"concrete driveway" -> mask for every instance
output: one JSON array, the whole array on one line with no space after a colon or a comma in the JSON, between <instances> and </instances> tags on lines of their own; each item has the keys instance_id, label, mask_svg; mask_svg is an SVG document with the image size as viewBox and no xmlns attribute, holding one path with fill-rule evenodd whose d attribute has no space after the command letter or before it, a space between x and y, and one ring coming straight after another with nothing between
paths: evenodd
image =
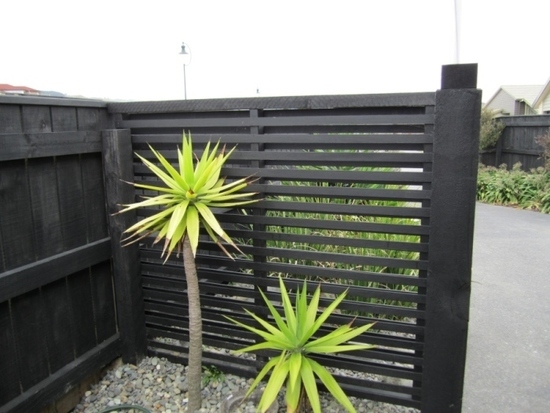
<instances>
[{"instance_id":1,"label":"concrete driveway","mask_svg":"<svg viewBox=\"0 0 550 413\"><path fill-rule=\"evenodd\" d=\"M477 203L473 263L473 277L463 411L469 413L550 413L550 215L504 207L488 205Z\"/></svg>"}]
</instances>

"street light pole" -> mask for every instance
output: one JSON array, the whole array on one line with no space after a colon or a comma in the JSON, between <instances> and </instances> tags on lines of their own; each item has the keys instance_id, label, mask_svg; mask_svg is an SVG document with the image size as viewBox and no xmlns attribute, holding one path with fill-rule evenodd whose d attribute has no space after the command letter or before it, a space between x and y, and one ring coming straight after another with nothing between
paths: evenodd
<instances>
[{"instance_id":1,"label":"street light pole","mask_svg":"<svg viewBox=\"0 0 550 413\"><path fill-rule=\"evenodd\" d=\"M184 99L187 100L186 83L186 65L184 62L183 66L184 82Z\"/></svg>"},{"instance_id":2,"label":"street light pole","mask_svg":"<svg viewBox=\"0 0 550 413\"><path fill-rule=\"evenodd\" d=\"M191 60L191 53L190 49L188 45L182 42L181 49L180 53L179 54L184 56L183 66L184 82L184 96L185 100L187 100L186 79L186 65L190 64Z\"/></svg>"}]
</instances>

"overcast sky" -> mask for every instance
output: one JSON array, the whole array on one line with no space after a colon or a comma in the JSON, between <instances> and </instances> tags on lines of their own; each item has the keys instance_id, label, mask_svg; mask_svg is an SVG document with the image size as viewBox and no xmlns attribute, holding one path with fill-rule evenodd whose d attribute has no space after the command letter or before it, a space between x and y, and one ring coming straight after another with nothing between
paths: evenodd
<instances>
[{"instance_id":1,"label":"overcast sky","mask_svg":"<svg viewBox=\"0 0 550 413\"><path fill-rule=\"evenodd\" d=\"M441 65L456 63L455 0L160 0L152 1L108 0L2 0L0 28L0 82L89 97L128 100L182 99L184 95L183 56L179 55L182 41L191 49L191 62L186 65L187 97L191 99L224 97L383 93L433 91L440 86ZM459 63L479 63L478 85L483 91L483 100L487 101L502 84L544 84L550 78L550 57L548 47L550 0L457 0L459 12Z\"/></svg>"}]
</instances>

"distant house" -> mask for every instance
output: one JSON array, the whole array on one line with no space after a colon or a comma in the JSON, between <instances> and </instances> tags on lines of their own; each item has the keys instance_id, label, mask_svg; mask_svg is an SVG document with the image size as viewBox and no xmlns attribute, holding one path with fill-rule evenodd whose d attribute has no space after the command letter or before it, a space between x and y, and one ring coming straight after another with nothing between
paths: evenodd
<instances>
[{"instance_id":1,"label":"distant house","mask_svg":"<svg viewBox=\"0 0 550 413\"><path fill-rule=\"evenodd\" d=\"M7 84L0 84L0 95L40 95L40 91L29 87L23 86L15 86Z\"/></svg>"},{"instance_id":2,"label":"distant house","mask_svg":"<svg viewBox=\"0 0 550 413\"><path fill-rule=\"evenodd\" d=\"M550 114L550 78L544 86L533 102L533 107L538 114Z\"/></svg>"},{"instance_id":3,"label":"distant house","mask_svg":"<svg viewBox=\"0 0 550 413\"><path fill-rule=\"evenodd\" d=\"M513 116L524 115L550 114L550 78L545 85L517 85L501 86L498 90L485 105L485 107L491 109L497 114L504 116L509 115Z\"/></svg>"}]
</instances>

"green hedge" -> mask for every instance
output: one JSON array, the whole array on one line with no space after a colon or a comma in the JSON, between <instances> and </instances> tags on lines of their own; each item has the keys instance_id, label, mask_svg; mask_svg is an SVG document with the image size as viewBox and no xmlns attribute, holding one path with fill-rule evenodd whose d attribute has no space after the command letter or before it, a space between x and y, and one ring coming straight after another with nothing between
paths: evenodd
<instances>
[{"instance_id":1,"label":"green hedge","mask_svg":"<svg viewBox=\"0 0 550 413\"><path fill-rule=\"evenodd\" d=\"M498 168L481 165L478 173L477 192L477 198L479 201L493 204L513 206L518 208L535 210L550 214L550 173L541 168L534 169L529 172L525 172L520 169L521 165L516 163L512 170L507 170L505 164Z\"/></svg>"}]
</instances>

